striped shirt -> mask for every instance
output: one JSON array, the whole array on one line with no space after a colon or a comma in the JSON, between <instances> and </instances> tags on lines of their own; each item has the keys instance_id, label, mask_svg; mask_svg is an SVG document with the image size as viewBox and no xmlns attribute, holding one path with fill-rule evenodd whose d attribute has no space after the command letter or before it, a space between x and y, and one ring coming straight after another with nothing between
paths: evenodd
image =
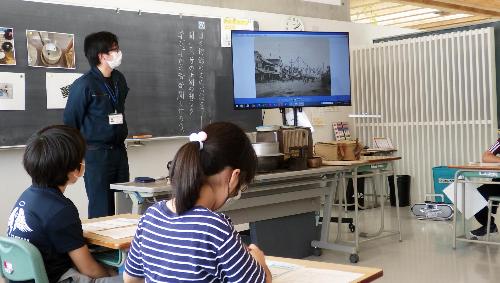
<instances>
[{"instance_id":1,"label":"striped shirt","mask_svg":"<svg viewBox=\"0 0 500 283\"><path fill-rule=\"evenodd\" d=\"M495 144L494 144L487 150L490 152L495 155L499 154L500 152L500 139L498 139Z\"/></svg>"},{"instance_id":2,"label":"striped shirt","mask_svg":"<svg viewBox=\"0 0 500 283\"><path fill-rule=\"evenodd\" d=\"M125 272L134 277L145 278L145 282L265 282L265 271L250 254L243 245L229 218L223 214L215 212L199 206L194 207L180 216L172 212L166 205L166 201L162 201L150 207L140 219L137 231L131 245L125 267Z\"/></svg>"}]
</instances>

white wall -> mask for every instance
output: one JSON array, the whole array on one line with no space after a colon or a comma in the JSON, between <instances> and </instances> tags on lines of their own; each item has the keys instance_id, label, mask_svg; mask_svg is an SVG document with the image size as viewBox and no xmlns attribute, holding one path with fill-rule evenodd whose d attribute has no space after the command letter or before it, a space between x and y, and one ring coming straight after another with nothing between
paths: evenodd
<instances>
[{"instance_id":1,"label":"white wall","mask_svg":"<svg viewBox=\"0 0 500 283\"><path fill-rule=\"evenodd\" d=\"M338 0L339 4L330 4L320 3L321 1L287 0L253 0L251 1L245 0L172 0L160 0L162 1L206 6L233 9L254 11L271 13L288 14L299 16L319 18L335 20L350 21L350 4L351 0Z\"/></svg>"},{"instance_id":2,"label":"white wall","mask_svg":"<svg viewBox=\"0 0 500 283\"><path fill-rule=\"evenodd\" d=\"M282 30L289 15L276 14L219 8L145 0L140 1L130 0L109 0L105 2L100 0L55 0L53 1L33 1L85 6L90 6L113 9L119 7L123 10L131 10L171 14L178 14L214 17L230 16L235 17L252 18L259 22L261 30ZM23 151L18 149L0 151L0 177L2 189L0 200L0 234L4 233L9 213L19 195L30 183L30 179L24 171L21 164ZM129 159L132 177L140 175L157 176L166 174L166 162L171 160L176 150L186 141L182 139L173 139L165 141L156 141L147 143L145 147L135 147L129 149ZM385 27L380 27L314 18L302 18L307 30L318 31L349 31L351 35L351 47L371 44L372 39L411 32L413 30ZM327 126L317 126L314 136L316 140L331 140L331 121L350 121L346 115L352 112L351 107L332 107L319 109L306 109L310 117L314 113L314 118ZM87 200L82 180L79 182L67 190L66 194L78 207L81 217L87 217ZM265 114L265 124L281 124L281 118L277 110L267 110ZM96 27L96 31L101 29L104 27ZM132 88L131 95L135 92Z\"/></svg>"}]
</instances>

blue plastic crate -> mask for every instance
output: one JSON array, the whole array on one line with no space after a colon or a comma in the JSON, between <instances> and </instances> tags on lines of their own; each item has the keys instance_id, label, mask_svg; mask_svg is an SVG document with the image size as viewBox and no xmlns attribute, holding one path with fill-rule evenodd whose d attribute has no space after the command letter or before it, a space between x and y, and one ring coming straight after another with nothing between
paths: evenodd
<instances>
[{"instance_id":1,"label":"blue plastic crate","mask_svg":"<svg viewBox=\"0 0 500 283\"><path fill-rule=\"evenodd\" d=\"M446 166L438 166L432 168L433 177L434 185L434 190L435 194L443 194L444 196L444 202L450 204L452 203L450 199L444 194L443 190L450 184L454 182L454 180L455 174L458 169L453 169Z\"/></svg>"}]
</instances>

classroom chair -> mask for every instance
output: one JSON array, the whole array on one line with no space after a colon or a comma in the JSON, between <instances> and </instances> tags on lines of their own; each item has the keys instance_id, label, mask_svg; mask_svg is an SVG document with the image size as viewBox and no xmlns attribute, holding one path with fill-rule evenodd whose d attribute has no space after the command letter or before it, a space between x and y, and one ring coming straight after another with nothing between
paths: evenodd
<instances>
[{"instance_id":1,"label":"classroom chair","mask_svg":"<svg viewBox=\"0 0 500 283\"><path fill-rule=\"evenodd\" d=\"M12 281L18 281L33 280L37 283L49 283L49 282L41 255L37 248L27 241L8 237L0 237L0 261L1 265L0 272L0 276Z\"/></svg>"},{"instance_id":2,"label":"classroom chair","mask_svg":"<svg viewBox=\"0 0 500 283\"><path fill-rule=\"evenodd\" d=\"M488 204L487 205L488 209L488 213L487 232L487 241L490 241L490 231L491 221L492 207L495 206L497 207L500 206L500 197L492 196L490 196L488 200ZM494 203L495 202L497 203Z\"/></svg>"}]
</instances>

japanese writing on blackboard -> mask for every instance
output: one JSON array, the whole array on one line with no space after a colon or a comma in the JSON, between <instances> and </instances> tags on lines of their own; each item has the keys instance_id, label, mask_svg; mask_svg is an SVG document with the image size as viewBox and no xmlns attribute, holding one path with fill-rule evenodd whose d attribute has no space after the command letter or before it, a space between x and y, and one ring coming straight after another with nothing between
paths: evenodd
<instances>
[{"instance_id":1,"label":"japanese writing on blackboard","mask_svg":"<svg viewBox=\"0 0 500 283\"><path fill-rule=\"evenodd\" d=\"M205 36L205 22L199 22L197 27L191 28L180 26L177 32L178 39L177 78L177 107L179 118L179 129L182 134L186 132L185 126L188 119L194 121L199 118L201 128L204 122L203 120L206 115L206 63Z\"/></svg>"},{"instance_id":2,"label":"japanese writing on blackboard","mask_svg":"<svg viewBox=\"0 0 500 283\"><path fill-rule=\"evenodd\" d=\"M186 41L184 37L185 37L184 30L180 29L178 32L178 45L179 49L178 54L177 71L177 91L178 95L177 98L179 122L179 128L181 133L185 133L184 124L184 113L185 93L184 89L185 85L185 80L184 67L185 61L184 57L187 56L184 54L186 49L185 48Z\"/></svg>"},{"instance_id":3,"label":"japanese writing on blackboard","mask_svg":"<svg viewBox=\"0 0 500 283\"><path fill-rule=\"evenodd\" d=\"M201 116L200 117L200 124L203 125L203 118L205 114L205 101L206 97L205 80L205 55L204 38L204 34L201 30L198 37L198 75L199 73L198 82L198 88L200 107Z\"/></svg>"},{"instance_id":4,"label":"japanese writing on blackboard","mask_svg":"<svg viewBox=\"0 0 500 283\"><path fill-rule=\"evenodd\" d=\"M188 75L188 81L189 85L188 86L189 108L189 115L192 116L194 112L195 89L195 55L193 43L195 39L195 31L190 31L189 34L188 48L189 52Z\"/></svg>"}]
</instances>

